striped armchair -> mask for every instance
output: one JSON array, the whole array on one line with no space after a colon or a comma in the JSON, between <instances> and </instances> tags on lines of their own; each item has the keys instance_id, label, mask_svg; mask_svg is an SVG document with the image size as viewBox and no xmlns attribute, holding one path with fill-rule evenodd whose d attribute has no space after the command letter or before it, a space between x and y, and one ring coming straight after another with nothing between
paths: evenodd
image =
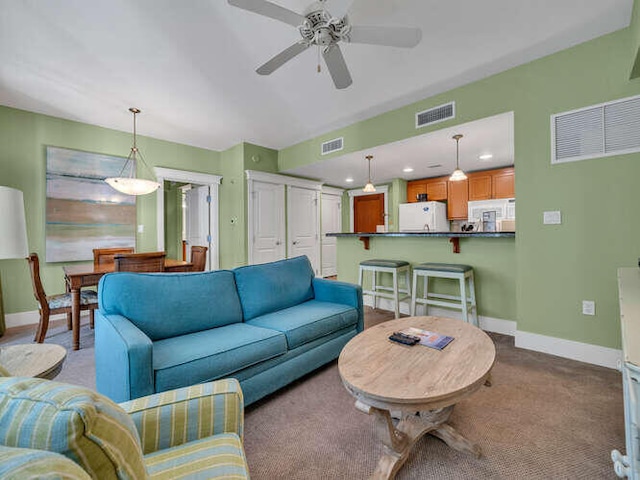
<instances>
[{"instance_id":1,"label":"striped armchair","mask_svg":"<svg viewBox=\"0 0 640 480\"><path fill-rule=\"evenodd\" d=\"M39 478L46 472L47 478L110 479L188 479L192 478L249 479L247 464L242 444L244 413L242 392L236 379L222 380L173 390L118 404L92 390L41 379L5 377L0 379L0 478L16 479Z\"/></svg>"}]
</instances>

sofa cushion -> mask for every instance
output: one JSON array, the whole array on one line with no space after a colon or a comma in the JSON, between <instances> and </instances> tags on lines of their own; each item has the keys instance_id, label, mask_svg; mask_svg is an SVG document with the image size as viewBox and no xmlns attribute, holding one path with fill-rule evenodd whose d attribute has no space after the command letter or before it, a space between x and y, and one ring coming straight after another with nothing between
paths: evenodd
<instances>
[{"instance_id":1,"label":"sofa cushion","mask_svg":"<svg viewBox=\"0 0 640 480\"><path fill-rule=\"evenodd\" d=\"M100 309L103 314L117 314L127 318L153 341L210 329L242 321L242 311L236 289L233 272L220 270L200 273L155 274L151 273L116 273L104 275L99 284L99 297Z\"/></svg>"},{"instance_id":2,"label":"sofa cushion","mask_svg":"<svg viewBox=\"0 0 640 480\"><path fill-rule=\"evenodd\" d=\"M290 307L304 302L313 298L312 279L314 275L310 262L306 256L302 256L270 263L235 268L234 273L245 321L250 320L256 317Z\"/></svg>"},{"instance_id":3,"label":"sofa cushion","mask_svg":"<svg viewBox=\"0 0 640 480\"><path fill-rule=\"evenodd\" d=\"M267 328L282 332L286 336L289 349L293 349L301 345L350 326L356 326L358 319L358 311L354 308L341 304L311 300L302 304L261 316L247 322L249 325Z\"/></svg>"},{"instance_id":4,"label":"sofa cushion","mask_svg":"<svg viewBox=\"0 0 640 480\"><path fill-rule=\"evenodd\" d=\"M233 372L285 353L287 349L287 342L285 336L277 331L241 323L237 323L221 327L158 341L153 344L153 365L156 393L186 385L199 383L227 376Z\"/></svg>"},{"instance_id":5,"label":"sofa cushion","mask_svg":"<svg viewBox=\"0 0 640 480\"><path fill-rule=\"evenodd\" d=\"M0 478L4 480L46 479L51 480L91 480L91 477L78 465L69 459L60 454L42 450L37 450L22 448L12 448L0 446Z\"/></svg>"},{"instance_id":6,"label":"sofa cushion","mask_svg":"<svg viewBox=\"0 0 640 480\"><path fill-rule=\"evenodd\" d=\"M139 438L133 421L120 407L109 399L89 389L35 378L5 377L0 380L0 444L7 446L46 450L62 454L77 463L93 478L108 479L145 479L146 475Z\"/></svg>"},{"instance_id":7,"label":"sofa cushion","mask_svg":"<svg viewBox=\"0 0 640 480\"><path fill-rule=\"evenodd\" d=\"M236 434L228 433L193 441L173 448L149 454L144 458L151 480L172 480L178 478L208 479L213 478L238 479L249 479L246 460L240 439Z\"/></svg>"}]
</instances>

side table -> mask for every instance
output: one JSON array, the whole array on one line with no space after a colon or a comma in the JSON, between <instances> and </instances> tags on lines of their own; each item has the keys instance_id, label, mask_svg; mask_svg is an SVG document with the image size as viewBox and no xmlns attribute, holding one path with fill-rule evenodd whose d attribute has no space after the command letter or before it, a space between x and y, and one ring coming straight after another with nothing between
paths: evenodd
<instances>
[{"instance_id":1,"label":"side table","mask_svg":"<svg viewBox=\"0 0 640 480\"><path fill-rule=\"evenodd\" d=\"M22 344L6 346L0 346L0 365L14 376L33 377L52 379L56 377L61 369L67 353L66 349L60 345L52 344L36 344Z\"/></svg>"}]
</instances>

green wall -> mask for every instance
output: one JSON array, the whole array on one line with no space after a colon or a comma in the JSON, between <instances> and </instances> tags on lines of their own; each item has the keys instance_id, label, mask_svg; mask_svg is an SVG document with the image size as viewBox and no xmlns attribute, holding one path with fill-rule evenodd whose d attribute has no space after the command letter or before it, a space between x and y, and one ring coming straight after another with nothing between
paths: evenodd
<instances>
[{"instance_id":1,"label":"green wall","mask_svg":"<svg viewBox=\"0 0 640 480\"><path fill-rule=\"evenodd\" d=\"M632 57L632 66L630 78L634 79L640 77L640 0L634 0L634 4L630 28L631 30L633 44Z\"/></svg>"},{"instance_id":2,"label":"green wall","mask_svg":"<svg viewBox=\"0 0 640 480\"><path fill-rule=\"evenodd\" d=\"M126 156L131 148L132 134L0 106L0 184L22 190L24 194L29 249L38 253L41 259L41 273L46 291L50 294L64 292L62 263L44 263L45 249L46 145L121 156ZM140 136L138 136L138 145L149 167L160 166L220 175L220 153ZM5 313L11 313L34 310L38 307L34 299L26 260L3 260L0 265ZM137 224L144 224L144 233L137 235L136 248L140 251L152 251L156 249L156 193L137 198Z\"/></svg>"},{"instance_id":3,"label":"green wall","mask_svg":"<svg viewBox=\"0 0 640 480\"><path fill-rule=\"evenodd\" d=\"M425 133L425 129L416 130L414 123L415 113L453 100L456 104L456 118L431 127L435 130L513 110L514 121L517 215L517 237L515 241L473 240L461 242L462 254L453 256L443 240L371 240L372 250L365 252L357 240L339 240L339 278L353 281L360 259L381 256L417 261L425 260L466 262L479 267L480 314L518 321L518 330L615 348L621 347L617 300L616 268L635 265L639 256L640 224L637 220L640 191L636 184L640 174L640 153L570 163L554 166L550 162L550 115L606 101L640 94L640 80L629 80L630 64L637 51L635 29L627 28L510 70L284 149L279 154L279 169L287 169L324 160L319 153L321 142L344 135L345 154ZM542 215L545 210L561 210L563 225L542 226ZM596 316L581 315L582 299L596 301Z\"/></svg>"}]
</instances>

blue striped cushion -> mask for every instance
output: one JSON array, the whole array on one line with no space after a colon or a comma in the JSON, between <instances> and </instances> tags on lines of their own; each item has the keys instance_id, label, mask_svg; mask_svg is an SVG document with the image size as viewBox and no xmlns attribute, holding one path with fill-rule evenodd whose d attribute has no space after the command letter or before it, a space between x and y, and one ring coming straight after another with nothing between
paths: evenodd
<instances>
[{"instance_id":1,"label":"blue striped cushion","mask_svg":"<svg viewBox=\"0 0 640 480\"><path fill-rule=\"evenodd\" d=\"M236 434L228 433L191 442L175 447L150 454L144 457L151 480L160 480L210 479L211 478L232 480L249 479L246 460L240 439Z\"/></svg>"},{"instance_id":2,"label":"blue striped cushion","mask_svg":"<svg viewBox=\"0 0 640 480\"><path fill-rule=\"evenodd\" d=\"M80 466L67 458L59 454L42 450L37 450L21 448L13 448L0 446L0 478L4 480L46 479L49 480L90 480L91 478Z\"/></svg>"},{"instance_id":3,"label":"blue striped cushion","mask_svg":"<svg viewBox=\"0 0 640 480\"><path fill-rule=\"evenodd\" d=\"M5 377L0 379L0 444L11 447L32 448L60 453L74 461L93 477L101 479L145 479L146 475L140 442L133 421L119 406L106 397L88 389L35 378Z\"/></svg>"}]
</instances>

